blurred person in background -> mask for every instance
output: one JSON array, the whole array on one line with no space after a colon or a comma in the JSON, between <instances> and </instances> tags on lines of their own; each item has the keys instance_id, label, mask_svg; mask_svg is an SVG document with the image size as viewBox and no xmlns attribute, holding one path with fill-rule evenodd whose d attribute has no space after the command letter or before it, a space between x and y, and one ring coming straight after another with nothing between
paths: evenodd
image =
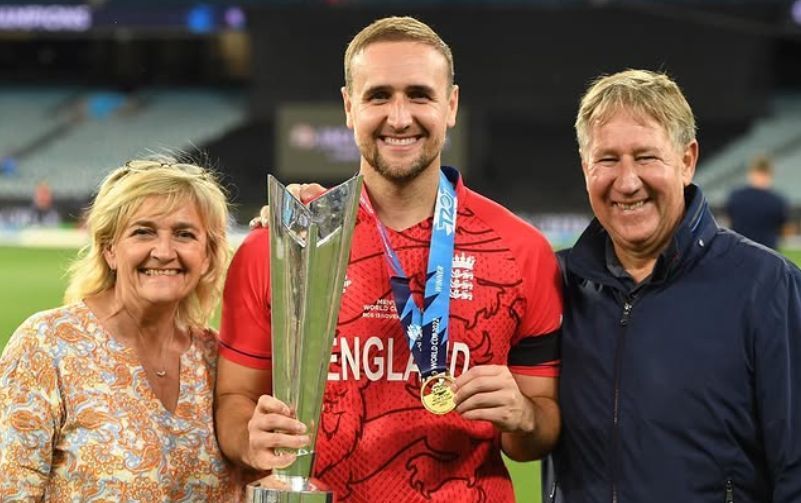
<instances>
[{"instance_id":1,"label":"blurred person in background","mask_svg":"<svg viewBox=\"0 0 801 503\"><path fill-rule=\"evenodd\" d=\"M555 453L556 478L543 486L547 501L578 503L600 502L787 503L801 501L801 271L787 259L717 225L699 188L692 183L699 151L693 113L677 84L664 74L631 69L595 80L582 99L575 125L589 201L596 217L572 248L561 253L565 286L565 313L562 337L562 365L559 390L563 422L562 435Z\"/></svg>"},{"instance_id":2,"label":"blurred person in background","mask_svg":"<svg viewBox=\"0 0 801 503\"><path fill-rule=\"evenodd\" d=\"M168 159L130 161L107 176L89 210L87 224L92 241L71 266L65 306L33 315L14 332L0 359L0 501L228 501L234 499L234 482L215 440L211 416L217 352L215 333L206 327L221 291L229 251L226 230L228 211L225 195L209 170Z\"/></svg>"},{"instance_id":3,"label":"blurred person in background","mask_svg":"<svg viewBox=\"0 0 801 503\"><path fill-rule=\"evenodd\" d=\"M345 56L345 86L342 91L347 124L353 131L361 154L360 169L366 187L358 215L316 447L315 475L343 502L426 501L469 502L473 501L514 502L512 484L501 457L502 451L515 460L532 460L550 451L559 433L559 412L556 396L561 305L557 264L551 248L539 232L497 204L466 188L457 170L439 164L447 130L455 124L459 99L450 49L430 27L412 18L383 18L366 27L351 41ZM277 453L275 448L300 448L309 442L304 425L292 417L289 406L271 396L269 237L267 228L251 232L232 261L225 287L216 408L217 430L222 448L230 459L260 471L288 465L295 455ZM425 313L450 322L439 337L445 346L433 364L430 339L412 352L406 330L415 333L403 307L411 294L420 317L424 290L427 302ZM426 410L420 402L421 383L435 374L443 371L452 383L454 411L440 416ZM430 290L434 275L434 267L446 272L441 293ZM390 278L407 286L400 294L390 286ZM348 354L364 354L351 363Z\"/></svg>"},{"instance_id":4,"label":"blurred person in background","mask_svg":"<svg viewBox=\"0 0 801 503\"><path fill-rule=\"evenodd\" d=\"M754 159L751 163L748 170L748 185L734 190L729 196L725 208L733 230L756 242L773 249L778 249L779 239L786 229L789 221L789 205L783 197L772 189L773 183L773 168L771 160L763 155Z\"/></svg>"},{"instance_id":5,"label":"blurred person in background","mask_svg":"<svg viewBox=\"0 0 801 503\"><path fill-rule=\"evenodd\" d=\"M40 226L57 226L61 221L60 213L53 207L53 196L51 186L45 181L41 181L35 186L31 209L31 225Z\"/></svg>"},{"instance_id":6,"label":"blurred person in background","mask_svg":"<svg viewBox=\"0 0 801 503\"><path fill-rule=\"evenodd\" d=\"M13 176L17 174L18 166L18 161L14 155L7 155L0 158L0 175L7 176Z\"/></svg>"}]
</instances>

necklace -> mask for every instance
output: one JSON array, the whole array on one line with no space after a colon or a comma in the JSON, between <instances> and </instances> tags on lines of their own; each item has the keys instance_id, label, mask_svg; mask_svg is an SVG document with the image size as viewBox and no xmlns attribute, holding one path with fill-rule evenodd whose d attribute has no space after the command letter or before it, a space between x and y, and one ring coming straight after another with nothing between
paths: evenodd
<instances>
[{"instance_id":1,"label":"necklace","mask_svg":"<svg viewBox=\"0 0 801 503\"><path fill-rule=\"evenodd\" d=\"M161 365L161 369L152 368L152 367L148 362L148 367L151 367L152 372L159 378L163 378L167 376L167 367L164 356L165 347L169 347L174 339L176 329L173 324L173 328L168 339L161 345L159 353L159 362ZM136 322L134 317L125 309L126 313L134 322L139 338L140 346L144 346L143 342L144 338L140 325ZM144 354L143 350L140 354L142 366L146 368L145 364Z\"/></svg>"},{"instance_id":2,"label":"necklace","mask_svg":"<svg viewBox=\"0 0 801 503\"><path fill-rule=\"evenodd\" d=\"M159 358L161 365L161 370L152 369L157 377L164 378L167 374L166 366L164 358L164 347L170 345L175 334L175 327L174 327L170 334L169 340L162 344L160 350ZM140 336L141 338L141 328L140 330Z\"/></svg>"}]
</instances>

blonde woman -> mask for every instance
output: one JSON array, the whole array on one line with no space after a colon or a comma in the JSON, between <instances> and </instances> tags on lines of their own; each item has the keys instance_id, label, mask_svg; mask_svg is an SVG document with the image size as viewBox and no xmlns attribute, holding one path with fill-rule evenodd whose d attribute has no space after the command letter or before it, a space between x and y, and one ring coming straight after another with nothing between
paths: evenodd
<instances>
[{"instance_id":1,"label":"blonde woman","mask_svg":"<svg viewBox=\"0 0 801 503\"><path fill-rule=\"evenodd\" d=\"M206 326L220 293L229 251L226 234L228 212L225 194L210 172L196 166L164 159L129 162L107 176L90 208L87 222L92 241L72 266L65 306L33 315L14 332L0 360L0 501L225 501L230 500L233 481L216 443L212 421L212 392L215 379L216 337Z\"/></svg>"}]
</instances>

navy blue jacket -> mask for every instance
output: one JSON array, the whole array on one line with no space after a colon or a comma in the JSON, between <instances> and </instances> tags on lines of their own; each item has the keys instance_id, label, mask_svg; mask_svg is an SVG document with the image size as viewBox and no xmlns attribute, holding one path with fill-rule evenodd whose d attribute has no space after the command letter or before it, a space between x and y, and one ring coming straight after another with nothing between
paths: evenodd
<instances>
[{"instance_id":1,"label":"navy blue jacket","mask_svg":"<svg viewBox=\"0 0 801 503\"><path fill-rule=\"evenodd\" d=\"M749 186L735 190L729 197L725 209L731 221L731 228L737 232L760 244L776 249L781 232L789 217L789 206L782 196L773 191Z\"/></svg>"},{"instance_id":2,"label":"navy blue jacket","mask_svg":"<svg viewBox=\"0 0 801 503\"><path fill-rule=\"evenodd\" d=\"M596 220L589 226L573 249L563 254L565 268L565 315L563 327L560 402L564 422L561 440L555 456L557 485L563 495L555 501L642 503L801 502L801 272L780 255L717 226L699 189L692 185L685 191L687 205L684 219L647 283L636 290L609 271L606 258L608 235Z\"/></svg>"}]
</instances>

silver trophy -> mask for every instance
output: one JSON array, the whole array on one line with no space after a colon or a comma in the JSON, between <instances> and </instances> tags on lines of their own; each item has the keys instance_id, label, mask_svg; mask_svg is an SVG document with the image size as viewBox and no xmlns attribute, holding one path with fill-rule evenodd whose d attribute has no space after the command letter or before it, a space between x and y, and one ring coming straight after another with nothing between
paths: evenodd
<instances>
[{"instance_id":1,"label":"silver trophy","mask_svg":"<svg viewBox=\"0 0 801 503\"><path fill-rule=\"evenodd\" d=\"M306 425L310 441L308 448L297 450L297 460L287 468L273 470L271 475L247 486L246 501L256 503L329 503L333 501L332 493L317 488L311 479L315 454L314 447L319 426L322 402L331 353L362 183L358 175L331 189L305 206L287 191L285 187L272 176L268 177L268 193L270 209L270 242L272 365L273 395L295 411L297 419Z\"/></svg>"}]
</instances>

